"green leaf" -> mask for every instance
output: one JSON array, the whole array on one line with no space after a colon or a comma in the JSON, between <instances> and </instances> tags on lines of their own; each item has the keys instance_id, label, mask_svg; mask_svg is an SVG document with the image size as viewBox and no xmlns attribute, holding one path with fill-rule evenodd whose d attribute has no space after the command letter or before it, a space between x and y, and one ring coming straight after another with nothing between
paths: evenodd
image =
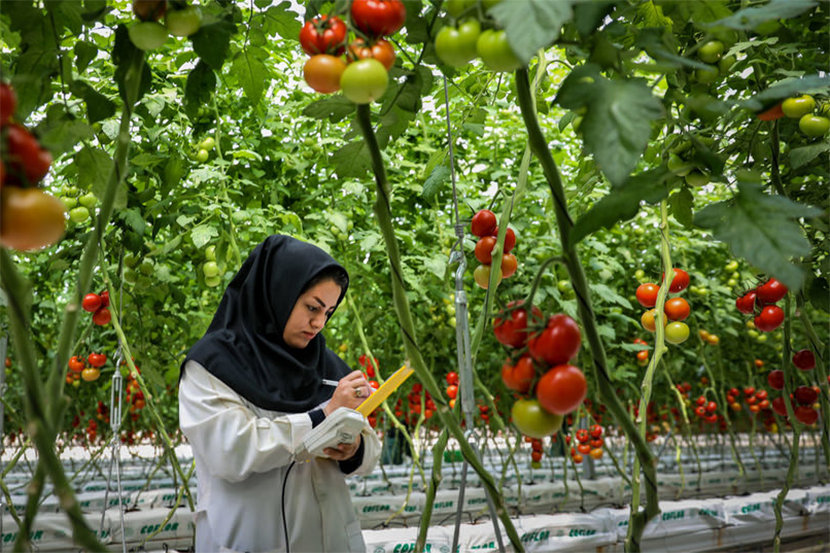
<instances>
[{"instance_id":1,"label":"green leaf","mask_svg":"<svg viewBox=\"0 0 830 553\"><path fill-rule=\"evenodd\" d=\"M826 142L821 142L792 149L789 153L790 161L793 169L799 168L807 164L821 154L830 150L830 143Z\"/></svg>"},{"instance_id":2,"label":"green leaf","mask_svg":"<svg viewBox=\"0 0 830 553\"><path fill-rule=\"evenodd\" d=\"M224 20L220 20L215 23L201 27L198 32L191 36L194 50L202 60L216 70L220 70L225 60L230 42L230 36L236 32L236 26L231 22Z\"/></svg>"},{"instance_id":3,"label":"green leaf","mask_svg":"<svg viewBox=\"0 0 830 553\"><path fill-rule=\"evenodd\" d=\"M826 278L815 278L810 284L808 293L810 302L816 307L830 314L830 287Z\"/></svg>"},{"instance_id":4,"label":"green leaf","mask_svg":"<svg viewBox=\"0 0 830 553\"><path fill-rule=\"evenodd\" d=\"M191 230L191 237L194 244L197 248L201 248L210 242L214 238L218 237L219 233L214 226L207 224L201 224Z\"/></svg>"},{"instance_id":5,"label":"green leaf","mask_svg":"<svg viewBox=\"0 0 830 553\"><path fill-rule=\"evenodd\" d=\"M588 36L602 24L603 20L614 8L616 1L598 0L594 0L589 2L577 2L573 8L574 14L573 18L575 27L580 34L584 36Z\"/></svg>"},{"instance_id":6,"label":"green leaf","mask_svg":"<svg viewBox=\"0 0 830 553\"><path fill-rule=\"evenodd\" d=\"M186 114L192 119L196 118L199 110L203 105L208 103L216 87L216 76L212 69L201 59L188 76L185 88L185 96L184 101Z\"/></svg>"},{"instance_id":7,"label":"green leaf","mask_svg":"<svg viewBox=\"0 0 830 553\"><path fill-rule=\"evenodd\" d=\"M302 25L297 19L297 13L291 10L291 2L281 2L276 5L269 8L265 13L266 23L265 27L269 35L277 34L284 39L292 41L297 41Z\"/></svg>"},{"instance_id":8,"label":"green leaf","mask_svg":"<svg viewBox=\"0 0 830 553\"><path fill-rule=\"evenodd\" d=\"M426 257L420 258L423 260L425 268L427 269L440 279L443 279L446 273L448 262L447 256L440 254L436 254L431 257Z\"/></svg>"},{"instance_id":9,"label":"green leaf","mask_svg":"<svg viewBox=\"0 0 830 553\"><path fill-rule=\"evenodd\" d=\"M692 210L694 203L694 198L691 191L685 187L669 197L669 210L676 220L689 229L693 226L693 215Z\"/></svg>"},{"instance_id":10,"label":"green leaf","mask_svg":"<svg viewBox=\"0 0 830 553\"><path fill-rule=\"evenodd\" d=\"M657 28L663 29L669 32L673 31L673 20L665 15L661 6L654 3L653 0L641 3L637 8L637 16L640 23L648 30L653 30Z\"/></svg>"},{"instance_id":11,"label":"green leaf","mask_svg":"<svg viewBox=\"0 0 830 553\"><path fill-rule=\"evenodd\" d=\"M651 130L651 122L663 115L662 104L652 93L650 88L642 81L611 81L600 75L598 66L589 64L573 70L563 84L556 100L563 107L574 110L587 107L580 129L584 133L586 147L592 152L603 173L614 186L620 186L629 178L648 142Z\"/></svg>"},{"instance_id":12,"label":"green leaf","mask_svg":"<svg viewBox=\"0 0 830 553\"><path fill-rule=\"evenodd\" d=\"M322 120L327 119L334 123L341 121L352 114L356 110L356 105L341 95L327 97L309 104L302 112L304 116Z\"/></svg>"},{"instance_id":13,"label":"green leaf","mask_svg":"<svg viewBox=\"0 0 830 553\"><path fill-rule=\"evenodd\" d=\"M115 35L115 43L112 53L112 57L116 67L114 75L122 100L127 101L126 94L131 87L128 86L127 79L135 79L135 75L130 74L128 71L133 59L139 56L143 56L143 52L139 51L132 43L129 37L126 25L121 24L117 27ZM139 91L135 100L137 103L150 88L152 83L152 77L148 63L143 63L140 77Z\"/></svg>"},{"instance_id":14,"label":"green leaf","mask_svg":"<svg viewBox=\"0 0 830 553\"><path fill-rule=\"evenodd\" d=\"M105 186L111 171L114 165L112 160L106 152L100 149L90 147L86 147L79 151L75 156L75 164L78 170L78 185L88 189L92 189Z\"/></svg>"},{"instance_id":15,"label":"green leaf","mask_svg":"<svg viewBox=\"0 0 830 553\"><path fill-rule=\"evenodd\" d=\"M135 208L131 208L123 211L123 219L126 225L132 229L135 233L142 235L146 227L146 223L139 209Z\"/></svg>"},{"instance_id":16,"label":"green leaf","mask_svg":"<svg viewBox=\"0 0 830 553\"><path fill-rule=\"evenodd\" d=\"M270 71L259 57L266 54L263 51L253 52L249 49L239 53L234 60L232 68L232 72L241 85L245 94L254 106L259 103L266 84L271 81Z\"/></svg>"},{"instance_id":17,"label":"green leaf","mask_svg":"<svg viewBox=\"0 0 830 553\"><path fill-rule=\"evenodd\" d=\"M830 93L830 76L821 76L817 75L809 75L799 78L788 79L782 80L756 95L751 98L740 103L742 107L755 111L759 111L768 106L773 105L791 96L798 94Z\"/></svg>"},{"instance_id":18,"label":"green leaf","mask_svg":"<svg viewBox=\"0 0 830 553\"><path fill-rule=\"evenodd\" d=\"M77 41L73 48L75 55L75 65L78 72L83 73L89 65L97 56L99 49L93 43L86 41Z\"/></svg>"},{"instance_id":19,"label":"green leaf","mask_svg":"<svg viewBox=\"0 0 830 553\"><path fill-rule=\"evenodd\" d=\"M436 195L443 187L445 183L449 182L451 175L449 167L443 165L439 165L434 168L425 182L423 188L422 195L425 200L432 201Z\"/></svg>"},{"instance_id":20,"label":"green leaf","mask_svg":"<svg viewBox=\"0 0 830 553\"><path fill-rule=\"evenodd\" d=\"M371 158L367 147L361 139L360 141L352 142L342 147L335 152L332 157L332 161L335 166L335 171L340 178L351 178L362 177L371 167Z\"/></svg>"},{"instance_id":21,"label":"green leaf","mask_svg":"<svg viewBox=\"0 0 830 553\"><path fill-rule=\"evenodd\" d=\"M707 26L722 26L737 30L753 30L761 24L768 21L779 21L793 18L807 11L815 8L819 3L815 0L771 0L768 4L744 8L727 17L714 22Z\"/></svg>"},{"instance_id":22,"label":"green leaf","mask_svg":"<svg viewBox=\"0 0 830 553\"><path fill-rule=\"evenodd\" d=\"M699 227L711 229L715 238L728 244L734 255L743 257L758 269L775 277L793 290L800 289L804 273L802 268L793 263L791 259L808 255L811 250L810 244L804 236L797 219L820 216L822 212L817 208L796 203L782 196L771 196L764 193L761 185L757 180L739 176L737 193L733 199L712 204L697 213L693 221Z\"/></svg>"},{"instance_id":23,"label":"green leaf","mask_svg":"<svg viewBox=\"0 0 830 553\"><path fill-rule=\"evenodd\" d=\"M573 18L572 6L575 0L508 0L500 3L491 8L488 12L500 25L506 31L509 44L519 59L525 64L541 49L545 49L558 38L562 26Z\"/></svg>"},{"instance_id":24,"label":"green leaf","mask_svg":"<svg viewBox=\"0 0 830 553\"><path fill-rule=\"evenodd\" d=\"M662 169L658 169L632 177L629 181L622 186L613 190L607 195L593 205L593 207L576 222L570 237L571 244L576 244L587 236L603 227L610 229L619 221L627 220L635 216L640 211L640 202L644 200L650 203L655 203L665 198L668 192L665 182L673 176Z\"/></svg>"},{"instance_id":25,"label":"green leaf","mask_svg":"<svg viewBox=\"0 0 830 553\"><path fill-rule=\"evenodd\" d=\"M88 123L92 123L112 117L115 113L116 105L102 94L96 91L92 86L85 82L80 80L75 80L70 87L73 93L83 98L87 108Z\"/></svg>"},{"instance_id":26,"label":"green leaf","mask_svg":"<svg viewBox=\"0 0 830 553\"><path fill-rule=\"evenodd\" d=\"M612 303L617 304L626 309L630 309L632 307L629 300L617 293L605 284L598 283L588 285L593 295L595 295L599 297L607 303L612 304Z\"/></svg>"}]
</instances>

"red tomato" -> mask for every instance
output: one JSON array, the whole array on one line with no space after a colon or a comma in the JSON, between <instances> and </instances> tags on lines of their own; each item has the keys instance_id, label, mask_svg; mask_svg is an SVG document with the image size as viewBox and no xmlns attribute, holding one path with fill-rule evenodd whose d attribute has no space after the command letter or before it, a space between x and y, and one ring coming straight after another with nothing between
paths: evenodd
<instances>
[{"instance_id":1,"label":"red tomato","mask_svg":"<svg viewBox=\"0 0 830 553\"><path fill-rule=\"evenodd\" d=\"M371 46L366 43L362 38L358 37L348 46L347 58L350 62L362 59L373 58L379 61L383 64L387 71L393 66L396 58L396 54L392 44L384 39L379 39Z\"/></svg>"},{"instance_id":2,"label":"red tomato","mask_svg":"<svg viewBox=\"0 0 830 553\"><path fill-rule=\"evenodd\" d=\"M736 307L741 313L748 314L753 314L756 301L757 293L755 289L749 291L745 294L737 299L736 300Z\"/></svg>"},{"instance_id":3,"label":"red tomato","mask_svg":"<svg viewBox=\"0 0 830 553\"><path fill-rule=\"evenodd\" d=\"M307 21L299 33L299 40L303 51L309 55L328 54L339 56L345 51L347 28L344 22L337 16L329 17L324 14Z\"/></svg>"},{"instance_id":4,"label":"red tomato","mask_svg":"<svg viewBox=\"0 0 830 553\"><path fill-rule=\"evenodd\" d=\"M318 92L325 93L332 93L340 90L340 79L346 68L346 64L341 58L325 54L319 54L311 57L306 61L303 71L304 78L307 84L313 89Z\"/></svg>"},{"instance_id":5,"label":"red tomato","mask_svg":"<svg viewBox=\"0 0 830 553\"><path fill-rule=\"evenodd\" d=\"M674 268L674 276L670 285L669 291L672 293L678 293L686 289L689 284L690 279L688 273L682 269Z\"/></svg>"},{"instance_id":6,"label":"red tomato","mask_svg":"<svg viewBox=\"0 0 830 553\"><path fill-rule=\"evenodd\" d=\"M759 331L766 332L771 332L780 326L784 319L785 315L782 309L775 305L767 305L761 311L761 313L754 318L754 324Z\"/></svg>"},{"instance_id":7,"label":"red tomato","mask_svg":"<svg viewBox=\"0 0 830 553\"><path fill-rule=\"evenodd\" d=\"M814 353L808 349L802 349L794 354L792 358L793 363L799 370L811 370L815 368L816 362Z\"/></svg>"},{"instance_id":8,"label":"red tomato","mask_svg":"<svg viewBox=\"0 0 830 553\"><path fill-rule=\"evenodd\" d=\"M563 364L555 367L542 376L536 387L536 395L541 406L547 411L555 414L564 415L574 411L580 406L587 393L587 382L581 370L572 365Z\"/></svg>"},{"instance_id":9,"label":"red tomato","mask_svg":"<svg viewBox=\"0 0 830 553\"><path fill-rule=\"evenodd\" d=\"M9 184L22 184L28 186L36 185L46 174L52 162L52 156L47 150L43 149L38 141L26 128L19 124L11 124L6 127L6 150L5 161L7 174L6 178Z\"/></svg>"},{"instance_id":10,"label":"red tomato","mask_svg":"<svg viewBox=\"0 0 830 553\"><path fill-rule=\"evenodd\" d=\"M548 321L547 326L540 332L532 337L529 343L529 351L537 361L545 361L550 367L566 363L575 357L581 347L581 334L578 326L574 320L568 316L560 313L551 316Z\"/></svg>"},{"instance_id":11,"label":"red tomato","mask_svg":"<svg viewBox=\"0 0 830 553\"><path fill-rule=\"evenodd\" d=\"M398 31L404 25L406 13L402 0L353 0L351 8L352 21L358 29L372 36L389 36Z\"/></svg>"},{"instance_id":12,"label":"red tomato","mask_svg":"<svg viewBox=\"0 0 830 553\"><path fill-rule=\"evenodd\" d=\"M106 289L99 294L99 295L101 299L101 306L104 307L109 307L110 303L109 297L109 293Z\"/></svg>"},{"instance_id":13,"label":"red tomato","mask_svg":"<svg viewBox=\"0 0 830 553\"><path fill-rule=\"evenodd\" d=\"M108 324L111 320L111 313L106 307L102 307L94 313L92 319L95 324L101 326Z\"/></svg>"},{"instance_id":14,"label":"red tomato","mask_svg":"<svg viewBox=\"0 0 830 553\"><path fill-rule=\"evenodd\" d=\"M449 385L458 385L459 381L459 377L457 373L453 371L449 372L446 376L446 380Z\"/></svg>"},{"instance_id":15,"label":"red tomato","mask_svg":"<svg viewBox=\"0 0 830 553\"><path fill-rule=\"evenodd\" d=\"M517 348L524 347L527 341L529 333L527 315L526 309L518 307L523 304L523 300L509 302L506 307L509 311L509 318L505 316L504 311L500 311L494 322L494 334L498 341L505 346ZM538 323L542 321L543 315L539 307L533 306L532 311L533 322Z\"/></svg>"},{"instance_id":16,"label":"red tomato","mask_svg":"<svg viewBox=\"0 0 830 553\"><path fill-rule=\"evenodd\" d=\"M479 211L473 216L471 224L471 233L476 236L481 237L487 237L492 235L497 226L497 220L495 214L489 210L485 209Z\"/></svg>"},{"instance_id":17,"label":"red tomato","mask_svg":"<svg viewBox=\"0 0 830 553\"><path fill-rule=\"evenodd\" d=\"M743 391L746 396L750 396L754 394L755 392L755 388L751 386L749 387L745 387L743 390Z\"/></svg>"},{"instance_id":18,"label":"red tomato","mask_svg":"<svg viewBox=\"0 0 830 553\"><path fill-rule=\"evenodd\" d=\"M475 258L481 263L490 265L492 262L492 251L496 244L496 238L491 236L486 236L481 238L480 238L475 247Z\"/></svg>"},{"instance_id":19,"label":"red tomato","mask_svg":"<svg viewBox=\"0 0 830 553\"><path fill-rule=\"evenodd\" d=\"M768 382L771 388L778 390L784 390L784 372L780 370L774 370L769 373L768 378Z\"/></svg>"},{"instance_id":20,"label":"red tomato","mask_svg":"<svg viewBox=\"0 0 830 553\"><path fill-rule=\"evenodd\" d=\"M155 22L160 20L165 14L167 10L167 0L133 0L133 11L140 21L151 21Z\"/></svg>"},{"instance_id":21,"label":"red tomato","mask_svg":"<svg viewBox=\"0 0 830 553\"><path fill-rule=\"evenodd\" d=\"M816 410L811 407L807 406L800 406L795 409L794 413L796 418L802 423L806 425L811 425L815 423L818 419L819 414Z\"/></svg>"},{"instance_id":22,"label":"red tomato","mask_svg":"<svg viewBox=\"0 0 830 553\"><path fill-rule=\"evenodd\" d=\"M379 384L377 381L371 380L369 382L370 387L374 388L372 389L377 389L379 388Z\"/></svg>"},{"instance_id":23,"label":"red tomato","mask_svg":"<svg viewBox=\"0 0 830 553\"><path fill-rule=\"evenodd\" d=\"M601 448L595 448L590 451L590 456L595 460L596 460L600 459L603 455L604 450Z\"/></svg>"},{"instance_id":24,"label":"red tomato","mask_svg":"<svg viewBox=\"0 0 830 553\"><path fill-rule=\"evenodd\" d=\"M457 397L458 391L458 386L456 385L450 385L446 388L446 392L447 396L451 399L455 399Z\"/></svg>"},{"instance_id":25,"label":"red tomato","mask_svg":"<svg viewBox=\"0 0 830 553\"><path fill-rule=\"evenodd\" d=\"M508 278L512 276L516 272L518 263L517 259L514 254L510 253L505 253L502 257L501 269L503 278Z\"/></svg>"},{"instance_id":26,"label":"red tomato","mask_svg":"<svg viewBox=\"0 0 830 553\"><path fill-rule=\"evenodd\" d=\"M636 291L636 297L639 303L644 307L649 308L653 308L656 304L659 288L660 287L652 283L646 283L639 285Z\"/></svg>"},{"instance_id":27,"label":"red tomato","mask_svg":"<svg viewBox=\"0 0 830 553\"><path fill-rule=\"evenodd\" d=\"M529 355L524 355L512 366L508 363L504 364L501 371L502 379L507 388L522 394L527 393L530 389L534 378L536 374L532 359Z\"/></svg>"},{"instance_id":28,"label":"red tomato","mask_svg":"<svg viewBox=\"0 0 830 553\"><path fill-rule=\"evenodd\" d=\"M785 116L785 115L782 109L782 104L780 103L773 107L756 115L759 120L766 121L771 121L779 119Z\"/></svg>"},{"instance_id":29,"label":"red tomato","mask_svg":"<svg viewBox=\"0 0 830 553\"><path fill-rule=\"evenodd\" d=\"M504 253L510 253L515 246L516 242L516 237L515 232L509 226L505 234L505 239L503 249ZM498 233L498 227L496 227L491 234L495 237Z\"/></svg>"},{"instance_id":30,"label":"red tomato","mask_svg":"<svg viewBox=\"0 0 830 553\"><path fill-rule=\"evenodd\" d=\"M16 94L13 88L8 83L0 83L0 126L6 125L16 110L17 102Z\"/></svg>"},{"instance_id":31,"label":"red tomato","mask_svg":"<svg viewBox=\"0 0 830 553\"><path fill-rule=\"evenodd\" d=\"M773 277L757 288L757 299L764 303L773 304L779 301L787 294L788 290L786 286L775 279Z\"/></svg>"},{"instance_id":32,"label":"red tomato","mask_svg":"<svg viewBox=\"0 0 830 553\"><path fill-rule=\"evenodd\" d=\"M103 366L107 362L107 357L105 354L93 352L89 354L87 359L89 363L92 367L99 368Z\"/></svg>"},{"instance_id":33,"label":"red tomato","mask_svg":"<svg viewBox=\"0 0 830 553\"><path fill-rule=\"evenodd\" d=\"M805 405L811 405L818 399L818 394L812 387L808 386L799 386L794 393L795 400L800 404Z\"/></svg>"},{"instance_id":34,"label":"red tomato","mask_svg":"<svg viewBox=\"0 0 830 553\"><path fill-rule=\"evenodd\" d=\"M584 429L578 429L576 433L576 437L579 442L582 443L587 443L590 439L590 434L588 430L583 428Z\"/></svg>"},{"instance_id":35,"label":"red tomato","mask_svg":"<svg viewBox=\"0 0 830 553\"><path fill-rule=\"evenodd\" d=\"M102 300L99 294L91 293L84 296L82 303L82 307L85 311L93 313L99 309L102 305Z\"/></svg>"},{"instance_id":36,"label":"red tomato","mask_svg":"<svg viewBox=\"0 0 830 553\"><path fill-rule=\"evenodd\" d=\"M531 457L532 461L537 462L541 461L543 454L541 451L532 451Z\"/></svg>"},{"instance_id":37,"label":"red tomato","mask_svg":"<svg viewBox=\"0 0 830 553\"><path fill-rule=\"evenodd\" d=\"M678 297L667 300L664 305L664 311L667 317L671 321L683 321L690 315L690 307L687 301L682 298Z\"/></svg>"},{"instance_id":38,"label":"red tomato","mask_svg":"<svg viewBox=\"0 0 830 553\"><path fill-rule=\"evenodd\" d=\"M93 381L98 379L100 375L100 369L92 367L94 368L88 368L84 369L81 373L81 377L86 381Z\"/></svg>"},{"instance_id":39,"label":"red tomato","mask_svg":"<svg viewBox=\"0 0 830 553\"><path fill-rule=\"evenodd\" d=\"M587 443L580 443L577 447L577 451L582 454L589 454L591 450L591 446Z\"/></svg>"},{"instance_id":40,"label":"red tomato","mask_svg":"<svg viewBox=\"0 0 830 553\"><path fill-rule=\"evenodd\" d=\"M81 373L86 366L82 358L78 356L72 356L69 361L68 364L70 370L75 373Z\"/></svg>"},{"instance_id":41,"label":"red tomato","mask_svg":"<svg viewBox=\"0 0 830 553\"><path fill-rule=\"evenodd\" d=\"M590 428L590 434L592 438L597 439L601 437L603 433L603 429L600 425L596 424L593 424Z\"/></svg>"},{"instance_id":42,"label":"red tomato","mask_svg":"<svg viewBox=\"0 0 830 553\"><path fill-rule=\"evenodd\" d=\"M784 397L776 397L772 402L772 407L775 412L781 416L787 417L787 410L785 401Z\"/></svg>"}]
</instances>

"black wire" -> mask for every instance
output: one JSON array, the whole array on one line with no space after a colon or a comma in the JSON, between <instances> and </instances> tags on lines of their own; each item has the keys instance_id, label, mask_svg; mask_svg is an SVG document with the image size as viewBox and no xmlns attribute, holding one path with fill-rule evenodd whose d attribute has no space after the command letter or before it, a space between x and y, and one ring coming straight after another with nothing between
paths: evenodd
<instances>
[{"instance_id":1,"label":"black wire","mask_svg":"<svg viewBox=\"0 0 830 553\"><path fill-rule=\"evenodd\" d=\"M284 531L286 550L287 553L290 553L290 546L287 525L286 519L285 498L285 494L287 479L291 469L292 469L296 462L297 461L292 461L287 470L283 482L281 498L281 503L282 519Z\"/></svg>"}]
</instances>

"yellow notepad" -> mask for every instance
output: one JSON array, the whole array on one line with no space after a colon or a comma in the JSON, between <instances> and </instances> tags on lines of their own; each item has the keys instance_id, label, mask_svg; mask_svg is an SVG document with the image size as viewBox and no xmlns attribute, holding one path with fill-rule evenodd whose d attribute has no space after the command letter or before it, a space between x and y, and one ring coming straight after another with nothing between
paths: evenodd
<instances>
[{"instance_id":1,"label":"yellow notepad","mask_svg":"<svg viewBox=\"0 0 830 553\"><path fill-rule=\"evenodd\" d=\"M372 394L355 410L367 417L402 384L415 370L405 365L399 369L390 377Z\"/></svg>"}]
</instances>

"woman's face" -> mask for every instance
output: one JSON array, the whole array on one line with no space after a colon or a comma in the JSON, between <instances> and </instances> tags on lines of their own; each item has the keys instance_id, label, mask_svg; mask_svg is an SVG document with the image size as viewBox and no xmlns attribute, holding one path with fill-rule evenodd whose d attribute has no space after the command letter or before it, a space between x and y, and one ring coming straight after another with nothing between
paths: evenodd
<instances>
[{"instance_id":1,"label":"woman's face","mask_svg":"<svg viewBox=\"0 0 830 553\"><path fill-rule=\"evenodd\" d=\"M283 338L287 345L296 349L304 349L314 337L322 330L328 318L334 310L341 293L341 287L333 280L324 280L311 287L299 297L292 310L283 332Z\"/></svg>"}]
</instances>

